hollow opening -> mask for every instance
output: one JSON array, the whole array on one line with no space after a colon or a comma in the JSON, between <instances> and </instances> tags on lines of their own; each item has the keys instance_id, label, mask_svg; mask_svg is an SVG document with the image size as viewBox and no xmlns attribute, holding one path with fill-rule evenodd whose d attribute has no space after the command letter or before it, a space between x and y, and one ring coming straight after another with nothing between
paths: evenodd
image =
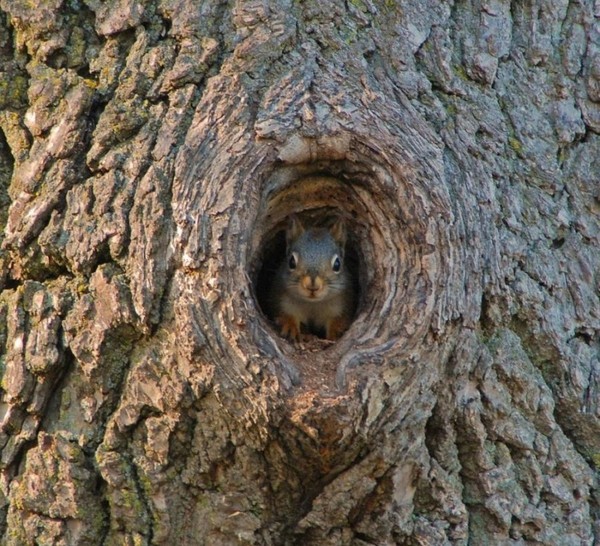
<instances>
[{"instance_id":1,"label":"hollow opening","mask_svg":"<svg viewBox=\"0 0 600 546\"><path fill-rule=\"evenodd\" d=\"M369 202L365 197L369 192L364 180L330 161L324 169L322 164L305 165L282 169L274 174L267 183L256 224L261 227L254 235L253 250L249 271L259 308L277 333L283 335L281 324L277 324L276 299L281 292L277 290L278 276L285 275L287 262L286 257L286 230L290 224L290 217L294 214L306 229L330 230L339 218L346 227L346 240L343 266L348 273L349 281L347 288L353 295L349 323L340 334L339 338L359 315L370 308L372 301L380 297L366 298L376 274L375 268L367 265L374 256L372 219ZM302 332L325 338L329 337L323 325L316 325L311 321L302 324Z\"/></svg>"}]
</instances>

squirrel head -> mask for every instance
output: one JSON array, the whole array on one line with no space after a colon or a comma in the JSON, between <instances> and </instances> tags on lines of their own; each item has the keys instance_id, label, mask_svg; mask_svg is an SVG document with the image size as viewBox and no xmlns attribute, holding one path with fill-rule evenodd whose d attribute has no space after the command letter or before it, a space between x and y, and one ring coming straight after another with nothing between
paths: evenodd
<instances>
[{"instance_id":1,"label":"squirrel head","mask_svg":"<svg viewBox=\"0 0 600 546\"><path fill-rule=\"evenodd\" d=\"M347 288L347 278L344 271L344 252L347 234L344 221L339 217L330 228L321 227L305 229L298 217L293 214L290 219L286 232L286 240L287 250L286 255L287 283L288 287L299 298L314 302L320 301L337 294Z\"/></svg>"}]
</instances>

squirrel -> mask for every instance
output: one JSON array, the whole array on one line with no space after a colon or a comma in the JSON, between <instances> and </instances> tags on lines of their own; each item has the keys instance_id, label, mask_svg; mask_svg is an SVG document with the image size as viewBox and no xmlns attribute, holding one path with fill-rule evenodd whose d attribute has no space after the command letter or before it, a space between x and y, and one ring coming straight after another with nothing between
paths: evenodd
<instances>
[{"instance_id":1,"label":"squirrel","mask_svg":"<svg viewBox=\"0 0 600 546\"><path fill-rule=\"evenodd\" d=\"M327 340L337 340L348 327L354 314L355 302L355 293L351 274L345 266L344 258L347 233L344 220L339 217L330 228L322 227L305 228L297 216L291 215L286 231L286 258L277 270L271 292L271 300L274 311L273 316L282 336L297 342L301 337L302 326L312 333L323 333Z\"/></svg>"}]
</instances>

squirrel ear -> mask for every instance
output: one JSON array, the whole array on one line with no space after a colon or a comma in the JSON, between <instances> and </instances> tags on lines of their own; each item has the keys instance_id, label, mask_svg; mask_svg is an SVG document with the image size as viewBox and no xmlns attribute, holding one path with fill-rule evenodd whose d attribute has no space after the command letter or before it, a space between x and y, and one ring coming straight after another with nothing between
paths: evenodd
<instances>
[{"instance_id":1,"label":"squirrel ear","mask_svg":"<svg viewBox=\"0 0 600 546\"><path fill-rule=\"evenodd\" d=\"M298 217L293 213L289 218L289 222L286 231L286 242L288 246L299 237L304 232L304 228L301 222Z\"/></svg>"},{"instance_id":2,"label":"squirrel ear","mask_svg":"<svg viewBox=\"0 0 600 546\"><path fill-rule=\"evenodd\" d=\"M346 241L347 235L345 222L344 222L343 218L338 218L335 222L330 229L330 232L335 241L341 246L339 247L344 247Z\"/></svg>"}]
</instances>

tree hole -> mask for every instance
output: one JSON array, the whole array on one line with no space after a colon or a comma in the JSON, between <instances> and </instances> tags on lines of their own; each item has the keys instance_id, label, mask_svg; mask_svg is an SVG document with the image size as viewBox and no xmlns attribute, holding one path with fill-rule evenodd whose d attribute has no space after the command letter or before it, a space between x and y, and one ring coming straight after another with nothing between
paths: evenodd
<instances>
[{"instance_id":1,"label":"tree hole","mask_svg":"<svg viewBox=\"0 0 600 546\"><path fill-rule=\"evenodd\" d=\"M299 264L295 279L303 278L309 291L313 281L331 283L328 289L335 290L335 286L344 286L342 296L340 291L324 300L315 302L292 300L300 307L307 306L311 317L316 314L317 318L300 319L300 310L296 316L300 325L299 337L306 339L306 335L333 340L342 337L355 318L361 306L366 278L361 248L361 233L363 229L356 220L358 216L349 185L336 178L325 175L315 175L282 184L280 179L273 183L277 188L270 191L261 211L258 224L263 229L257 238L255 255L251 271L256 299L260 309L279 335L293 339L294 335L281 322L281 307L279 303L284 285L286 290L290 289L287 282L293 283L286 253L286 231L290 226L292 215L306 233L300 245L309 245L306 251L316 248L321 270L318 275L308 275L307 263ZM341 223L344 227L345 238L339 275L334 269L336 252L322 249L325 240L332 241L332 233ZM340 305L344 310L339 320L327 318L335 305ZM313 255L313 266L317 258ZM299 308L293 307L294 313Z\"/></svg>"},{"instance_id":2,"label":"tree hole","mask_svg":"<svg viewBox=\"0 0 600 546\"><path fill-rule=\"evenodd\" d=\"M352 159L327 160L278 166L261 184L260 196L252 230L247 272L252 285L255 301L263 317L272 326L271 331L281 337L292 337L274 314L270 299L279 266L286 261L286 228L294 214L307 226L327 227L342 217L346 226L345 265L350 274L354 306L352 316L345 332L336 337L310 325L304 325L310 335L341 340L340 347L345 351L388 337L390 329L403 334L405 310L420 307L427 301L427 291L433 286L423 276L424 253L432 251L426 237L428 216L411 203L420 202L410 191L411 186L402 179L395 185L389 169L356 156ZM393 310L399 320L385 320ZM414 321L405 328L415 334ZM427 319L423 314L423 331Z\"/></svg>"}]
</instances>

